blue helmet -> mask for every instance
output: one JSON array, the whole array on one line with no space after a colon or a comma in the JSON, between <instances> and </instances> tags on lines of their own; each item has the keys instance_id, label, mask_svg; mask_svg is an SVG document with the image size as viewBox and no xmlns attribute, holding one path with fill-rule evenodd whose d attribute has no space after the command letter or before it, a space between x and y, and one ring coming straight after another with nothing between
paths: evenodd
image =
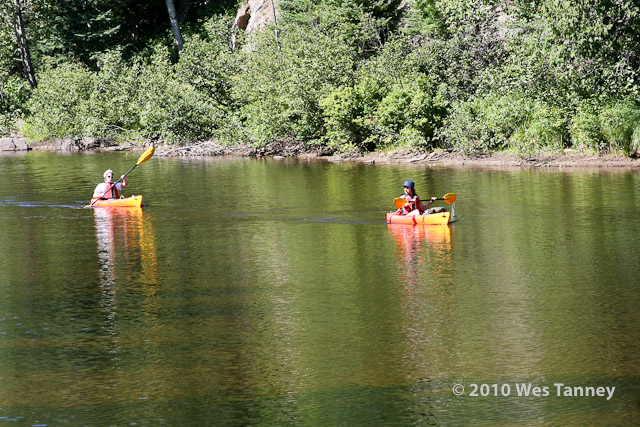
<instances>
[{"instance_id":1,"label":"blue helmet","mask_svg":"<svg viewBox=\"0 0 640 427\"><path fill-rule=\"evenodd\" d=\"M414 182L410 180L406 180L403 185L403 187L407 187L414 188L415 184Z\"/></svg>"}]
</instances>

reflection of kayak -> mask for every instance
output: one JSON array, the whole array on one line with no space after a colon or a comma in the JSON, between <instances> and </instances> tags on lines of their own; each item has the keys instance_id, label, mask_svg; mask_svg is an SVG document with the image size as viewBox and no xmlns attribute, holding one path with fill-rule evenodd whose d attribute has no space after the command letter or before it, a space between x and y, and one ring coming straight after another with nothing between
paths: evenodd
<instances>
[{"instance_id":1,"label":"reflection of kayak","mask_svg":"<svg viewBox=\"0 0 640 427\"><path fill-rule=\"evenodd\" d=\"M88 205L85 207L142 207L142 198L141 194L140 196L132 196L127 198L115 199L108 199L100 200L92 199L93 205Z\"/></svg>"},{"instance_id":2,"label":"reflection of kayak","mask_svg":"<svg viewBox=\"0 0 640 427\"><path fill-rule=\"evenodd\" d=\"M419 214L419 210L414 210L405 216L394 212L390 212L386 214L387 223L404 224L436 225L447 225L451 220L451 213L445 211L437 213L427 214Z\"/></svg>"}]
</instances>

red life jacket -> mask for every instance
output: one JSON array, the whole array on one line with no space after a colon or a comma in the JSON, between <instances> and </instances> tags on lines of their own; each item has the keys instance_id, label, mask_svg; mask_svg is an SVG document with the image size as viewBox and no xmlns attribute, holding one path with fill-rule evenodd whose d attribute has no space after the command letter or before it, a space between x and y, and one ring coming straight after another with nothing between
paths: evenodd
<instances>
[{"instance_id":1,"label":"red life jacket","mask_svg":"<svg viewBox=\"0 0 640 427\"><path fill-rule=\"evenodd\" d=\"M117 187L116 185L112 185L110 190L112 198L111 196L110 198L117 199L119 197Z\"/></svg>"},{"instance_id":2,"label":"red life jacket","mask_svg":"<svg viewBox=\"0 0 640 427\"><path fill-rule=\"evenodd\" d=\"M117 188L117 184L109 184L107 185L112 187L105 193L107 194L103 194L101 198L104 199L117 199L119 196Z\"/></svg>"}]
</instances>

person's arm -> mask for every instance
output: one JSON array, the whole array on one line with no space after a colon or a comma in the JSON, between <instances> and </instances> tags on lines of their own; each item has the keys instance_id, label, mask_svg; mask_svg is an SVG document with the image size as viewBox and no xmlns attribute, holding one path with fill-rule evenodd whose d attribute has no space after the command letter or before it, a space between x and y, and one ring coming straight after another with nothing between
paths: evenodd
<instances>
[{"instance_id":1,"label":"person's arm","mask_svg":"<svg viewBox=\"0 0 640 427\"><path fill-rule=\"evenodd\" d=\"M105 190L103 187L103 183L99 183L94 190L93 197L94 198L102 198Z\"/></svg>"},{"instance_id":2,"label":"person's arm","mask_svg":"<svg viewBox=\"0 0 640 427\"><path fill-rule=\"evenodd\" d=\"M122 182L122 187L126 187L127 185L127 181L125 175L123 175L121 176Z\"/></svg>"},{"instance_id":3,"label":"person's arm","mask_svg":"<svg viewBox=\"0 0 640 427\"><path fill-rule=\"evenodd\" d=\"M436 199L437 201L437 197L432 197L428 203L424 206L423 207L422 211L426 211L432 204Z\"/></svg>"}]
</instances>

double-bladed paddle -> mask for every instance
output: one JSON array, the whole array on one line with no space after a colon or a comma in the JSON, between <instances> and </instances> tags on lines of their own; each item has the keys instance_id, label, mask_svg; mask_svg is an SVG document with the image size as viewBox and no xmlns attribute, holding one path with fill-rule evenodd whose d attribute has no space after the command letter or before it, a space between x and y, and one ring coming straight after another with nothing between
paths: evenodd
<instances>
[{"instance_id":1,"label":"double-bladed paddle","mask_svg":"<svg viewBox=\"0 0 640 427\"><path fill-rule=\"evenodd\" d=\"M450 204L456 201L457 195L454 193L447 193L442 198L438 198L435 200L443 200L447 203ZM398 208L402 208L407 202L405 198L401 197L396 197L398 198L394 198L394 205Z\"/></svg>"}]
</instances>

